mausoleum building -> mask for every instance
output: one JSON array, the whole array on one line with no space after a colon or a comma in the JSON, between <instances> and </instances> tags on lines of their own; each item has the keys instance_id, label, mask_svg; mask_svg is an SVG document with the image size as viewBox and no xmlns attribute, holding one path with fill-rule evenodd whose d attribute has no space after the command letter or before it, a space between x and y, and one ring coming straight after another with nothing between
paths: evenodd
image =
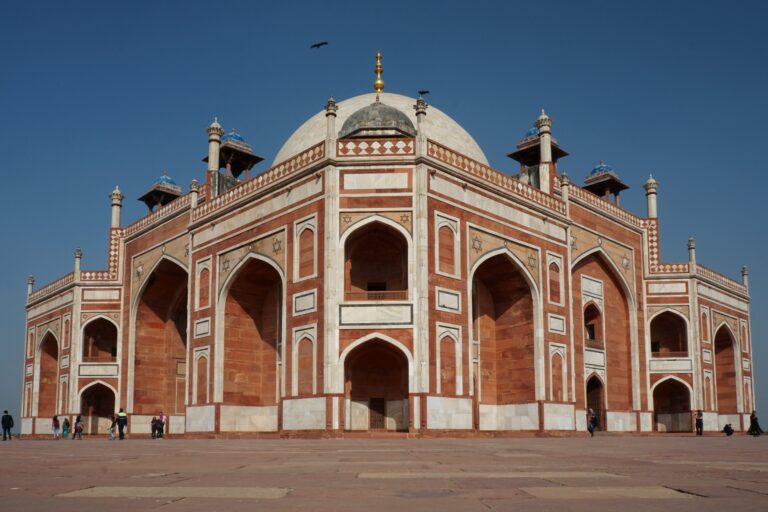
<instances>
[{"instance_id":1,"label":"mausoleum building","mask_svg":"<svg viewBox=\"0 0 768 512\"><path fill-rule=\"evenodd\" d=\"M239 133L227 133L216 120L208 129L207 171L185 191L165 174L140 198L149 208L146 216L130 224L121 222L122 192L112 191L107 270L86 270L76 250L73 272L36 290L30 276L27 298L22 421L23 435L49 434L52 416L84 415L88 433L103 432L119 407L130 413L129 434L149 434L150 417L165 413L171 435L343 435L350 432L396 431L420 435L584 431L587 408L593 408L603 429L616 432L691 431L694 411L703 410L706 431L718 430L727 423L744 430L754 403L747 268L737 282L698 263L693 239L688 241L689 261L671 263L660 261L658 184L651 176L646 183L647 212L641 216L621 208L618 197L628 188L609 164L599 163L580 186L558 168L568 153L553 136L553 121L543 111L527 134L509 150L515 174L491 169L481 147L457 122L424 100L383 92L379 63L375 92L328 104L292 133L267 169L256 168L262 159Z\"/></svg>"}]
</instances>

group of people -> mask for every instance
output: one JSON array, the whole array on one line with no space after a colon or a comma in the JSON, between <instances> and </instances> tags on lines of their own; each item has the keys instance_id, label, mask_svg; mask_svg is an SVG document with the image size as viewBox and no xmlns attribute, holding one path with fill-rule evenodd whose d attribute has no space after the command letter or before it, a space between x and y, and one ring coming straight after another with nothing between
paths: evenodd
<instances>
[{"instance_id":1,"label":"group of people","mask_svg":"<svg viewBox=\"0 0 768 512\"><path fill-rule=\"evenodd\" d=\"M68 438L71 431L73 441L74 439L82 440L82 433L84 429L84 424L80 415L77 415L74 421L74 426L73 428L67 416L61 422L56 414L54 415L52 421L52 430L54 439Z\"/></svg>"},{"instance_id":2,"label":"group of people","mask_svg":"<svg viewBox=\"0 0 768 512\"><path fill-rule=\"evenodd\" d=\"M164 435L164 430L165 428L166 418L161 410L159 417L153 417L151 421L151 435L152 439L162 439Z\"/></svg>"},{"instance_id":3,"label":"group of people","mask_svg":"<svg viewBox=\"0 0 768 512\"><path fill-rule=\"evenodd\" d=\"M586 415L587 427L590 436L594 437L594 432L598 429L599 421L598 416L592 408L589 408ZM756 411L752 411L750 418L750 422L749 427L746 433L750 435L757 436L761 435L763 431L760 426L757 418ZM704 415L702 410L697 410L695 417L695 430L697 436L702 436L704 429ZM730 424L726 424L721 432L729 436L733 434L735 431Z\"/></svg>"}]
</instances>

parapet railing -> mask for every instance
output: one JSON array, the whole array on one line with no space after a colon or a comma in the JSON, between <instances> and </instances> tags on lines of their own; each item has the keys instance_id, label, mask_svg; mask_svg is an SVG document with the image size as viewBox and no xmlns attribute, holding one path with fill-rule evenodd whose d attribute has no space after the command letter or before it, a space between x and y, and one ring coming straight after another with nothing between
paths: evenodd
<instances>
[{"instance_id":1,"label":"parapet railing","mask_svg":"<svg viewBox=\"0 0 768 512\"><path fill-rule=\"evenodd\" d=\"M415 154L415 138L368 138L366 139L343 139L337 141L337 153L338 157L354 157L361 156L365 157L374 156L403 156Z\"/></svg>"},{"instance_id":2,"label":"parapet railing","mask_svg":"<svg viewBox=\"0 0 768 512\"><path fill-rule=\"evenodd\" d=\"M259 190L301 170L324 157L325 151L325 142L323 141L277 165L259 174L226 192L195 208L192 213L192 219L197 220L204 217L254 193Z\"/></svg>"},{"instance_id":3,"label":"parapet railing","mask_svg":"<svg viewBox=\"0 0 768 512\"><path fill-rule=\"evenodd\" d=\"M55 292L73 283L75 275L73 271L64 276L44 286L38 290L34 291L29 295L28 302L31 302Z\"/></svg>"},{"instance_id":4,"label":"parapet railing","mask_svg":"<svg viewBox=\"0 0 768 512\"><path fill-rule=\"evenodd\" d=\"M696 276L725 287L738 293L746 295L748 292L747 287L740 283L724 275L698 264L696 266Z\"/></svg>"},{"instance_id":5,"label":"parapet railing","mask_svg":"<svg viewBox=\"0 0 768 512\"><path fill-rule=\"evenodd\" d=\"M401 291L345 291L345 301L370 301L403 300L408 300L408 290L403 290Z\"/></svg>"},{"instance_id":6,"label":"parapet railing","mask_svg":"<svg viewBox=\"0 0 768 512\"><path fill-rule=\"evenodd\" d=\"M688 351L656 351L651 353L652 358L686 358L689 356Z\"/></svg>"},{"instance_id":7,"label":"parapet railing","mask_svg":"<svg viewBox=\"0 0 768 512\"><path fill-rule=\"evenodd\" d=\"M568 184L569 196L575 197L582 200L599 209L619 219L637 227L642 227L642 219L634 214L609 202L590 192L574 184Z\"/></svg>"},{"instance_id":8,"label":"parapet railing","mask_svg":"<svg viewBox=\"0 0 768 512\"><path fill-rule=\"evenodd\" d=\"M128 237L146 228L160 220L171 215L176 212L188 206L191 200L191 195L188 193L159 208L155 211L130 225L126 226L123 231L124 236Z\"/></svg>"},{"instance_id":9,"label":"parapet railing","mask_svg":"<svg viewBox=\"0 0 768 512\"><path fill-rule=\"evenodd\" d=\"M429 139L427 147L429 156L459 169L475 177L557 212L561 214L566 214L565 204L561 199L542 192L534 187L523 183L519 180L456 152Z\"/></svg>"}]
</instances>

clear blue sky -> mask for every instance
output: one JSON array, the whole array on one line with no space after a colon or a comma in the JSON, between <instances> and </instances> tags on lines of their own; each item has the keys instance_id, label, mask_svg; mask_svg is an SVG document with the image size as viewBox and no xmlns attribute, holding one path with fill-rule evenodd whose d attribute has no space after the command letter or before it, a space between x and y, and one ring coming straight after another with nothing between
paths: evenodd
<instances>
[{"instance_id":1,"label":"clear blue sky","mask_svg":"<svg viewBox=\"0 0 768 512\"><path fill-rule=\"evenodd\" d=\"M26 275L34 273L39 286L72 270L72 249L82 246L84 269L105 269L110 192L117 183L127 196L123 219L130 223L144 213L136 198L166 169L184 188L195 177L203 179L207 126L216 114L226 128L236 128L269 163L285 139L332 95L340 99L371 91L375 50L383 49L386 91L412 95L419 89L432 90L427 100L461 123L477 140L494 167L510 172L514 163L505 157L543 108L555 119L554 134L571 155L560 164L579 183L600 158L611 164L631 187L622 204L641 215L645 210L641 186L651 171L658 180L663 260L685 262L687 237L696 236L699 262L738 279L742 263L751 266L753 335L759 410L768 416L767 279L761 255L766 253L766 205L760 153L766 142L768 74L765 2L608 2L562 1L534 2L268 2L6 2L0 22L0 148L3 182L0 222L6 240L0 257L0 406L18 414L21 392ZM319 50L309 50L310 43L325 40L331 44Z\"/></svg>"}]
</instances>

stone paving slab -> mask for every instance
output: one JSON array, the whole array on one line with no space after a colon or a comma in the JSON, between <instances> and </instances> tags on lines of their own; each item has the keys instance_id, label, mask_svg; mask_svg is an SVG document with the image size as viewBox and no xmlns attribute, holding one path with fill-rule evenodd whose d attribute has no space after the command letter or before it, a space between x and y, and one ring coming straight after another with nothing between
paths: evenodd
<instances>
[{"instance_id":1,"label":"stone paving slab","mask_svg":"<svg viewBox=\"0 0 768 512\"><path fill-rule=\"evenodd\" d=\"M678 436L621 437L601 436L587 438L230 440L127 440L122 443L90 438L80 442L43 440L0 443L0 511L139 511L146 512L216 511L235 512L248 510L332 512L484 511L494 510L578 512L594 512L595 507L664 512L737 510L743 512L768 511L768 436L755 439L744 436L699 438Z\"/></svg>"}]
</instances>

